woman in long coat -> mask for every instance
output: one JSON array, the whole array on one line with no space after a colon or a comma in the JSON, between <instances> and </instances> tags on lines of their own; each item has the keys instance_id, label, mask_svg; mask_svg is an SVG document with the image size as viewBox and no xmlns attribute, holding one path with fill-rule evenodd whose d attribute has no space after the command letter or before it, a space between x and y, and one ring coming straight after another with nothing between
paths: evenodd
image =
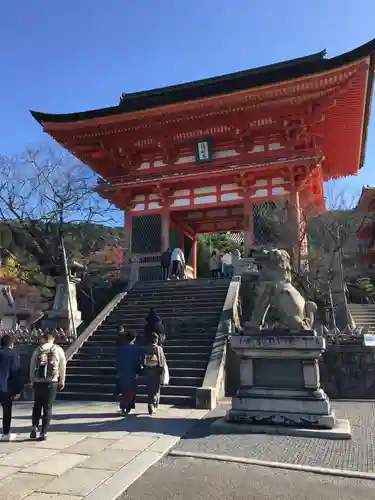
<instances>
[{"instance_id":1,"label":"woman in long coat","mask_svg":"<svg viewBox=\"0 0 375 500\"><path fill-rule=\"evenodd\" d=\"M137 376L140 372L142 368L142 359L143 349L139 346L135 344L135 335L131 333L128 333L120 337L121 339L118 345L116 366L118 379L118 391L120 395L120 410L123 412L128 413L135 408L135 404L137 389Z\"/></svg>"}]
</instances>

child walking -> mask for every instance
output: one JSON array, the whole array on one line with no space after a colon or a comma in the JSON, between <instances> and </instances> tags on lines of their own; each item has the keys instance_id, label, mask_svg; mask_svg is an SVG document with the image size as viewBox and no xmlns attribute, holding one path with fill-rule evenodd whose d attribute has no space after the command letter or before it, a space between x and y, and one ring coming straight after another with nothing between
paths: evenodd
<instances>
[{"instance_id":1,"label":"child walking","mask_svg":"<svg viewBox=\"0 0 375 500\"><path fill-rule=\"evenodd\" d=\"M121 412L128 414L135 408L135 404L137 389L137 376L141 369L141 355L142 351L141 347L135 344L136 335L130 332L121 336L121 339L118 345L117 358L118 390L120 394L120 408Z\"/></svg>"},{"instance_id":2,"label":"child walking","mask_svg":"<svg viewBox=\"0 0 375 500\"><path fill-rule=\"evenodd\" d=\"M151 342L146 346L144 356L144 372L146 381L148 398L148 411L150 416L153 415L159 404L161 383L162 375L166 367L166 362L163 349L159 344L159 338L158 334L154 332L151 336Z\"/></svg>"}]
</instances>

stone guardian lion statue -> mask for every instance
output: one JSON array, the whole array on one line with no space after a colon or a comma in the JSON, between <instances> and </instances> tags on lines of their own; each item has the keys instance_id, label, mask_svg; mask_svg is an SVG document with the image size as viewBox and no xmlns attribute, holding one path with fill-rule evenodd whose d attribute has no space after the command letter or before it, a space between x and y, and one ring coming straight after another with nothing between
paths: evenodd
<instances>
[{"instance_id":1,"label":"stone guardian lion statue","mask_svg":"<svg viewBox=\"0 0 375 500\"><path fill-rule=\"evenodd\" d=\"M264 325L267 313L271 306L277 310L280 320L279 326L292 331L311 330L314 328L314 319L317 308L315 302L305 300L301 294L292 284L292 278L290 257L287 251L279 249L263 250L261 257L260 274L260 280L257 289L256 298L249 326L253 328L260 328Z\"/></svg>"}]
</instances>

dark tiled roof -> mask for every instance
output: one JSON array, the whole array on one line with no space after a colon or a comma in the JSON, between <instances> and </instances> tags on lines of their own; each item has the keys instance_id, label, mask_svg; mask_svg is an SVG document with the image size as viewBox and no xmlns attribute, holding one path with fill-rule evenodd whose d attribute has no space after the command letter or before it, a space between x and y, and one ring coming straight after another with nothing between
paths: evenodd
<instances>
[{"instance_id":1,"label":"dark tiled roof","mask_svg":"<svg viewBox=\"0 0 375 500\"><path fill-rule=\"evenodd\" d=\"M290 80L336 68L367 56L375 52L375 39L360 47L339 56L329 59L325 58L325 51L299 58L279 63L202 80L156 89L122 95L120 105L91 111L66 114L50 114L31 111L32 116L39 122L71 122L114 115L129 112L141 111L155 107L210 97Z\"/></svg>"}]
</instances>

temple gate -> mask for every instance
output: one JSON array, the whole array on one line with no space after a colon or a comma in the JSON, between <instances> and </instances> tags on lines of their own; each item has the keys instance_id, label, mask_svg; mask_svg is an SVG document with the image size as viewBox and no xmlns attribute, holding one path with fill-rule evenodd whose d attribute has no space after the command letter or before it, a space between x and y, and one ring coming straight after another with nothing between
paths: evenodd
<instances>
[{"instance_id":1,"label":"temple gate","mask_svg":"<svg viewBox=\"0 0 375 500\"><path fill-rule=\"evenodd\" d=\"M125 212L125 245L127 257L139 261L139 279L158 279L160 275L159 254L168 247L178 245L184 248L195 277L197 260L197 234L229 231L244 232L245 253L254 246L273 243L264 223L264 214L276 204L283 207L288 214L288 227L291 231L290 244L305 258L307 254L306 231L304 225L304 211L316 213L325 209L323 181L356 174L363 164L373 78L375 44L375 40L341 56L328 59L323 52L281 63L204 80L154 90L121 95L120 105L105 109L62 115L31 112L47 133L100 175L96 191Z\"/></svg>"}]
</instances>

